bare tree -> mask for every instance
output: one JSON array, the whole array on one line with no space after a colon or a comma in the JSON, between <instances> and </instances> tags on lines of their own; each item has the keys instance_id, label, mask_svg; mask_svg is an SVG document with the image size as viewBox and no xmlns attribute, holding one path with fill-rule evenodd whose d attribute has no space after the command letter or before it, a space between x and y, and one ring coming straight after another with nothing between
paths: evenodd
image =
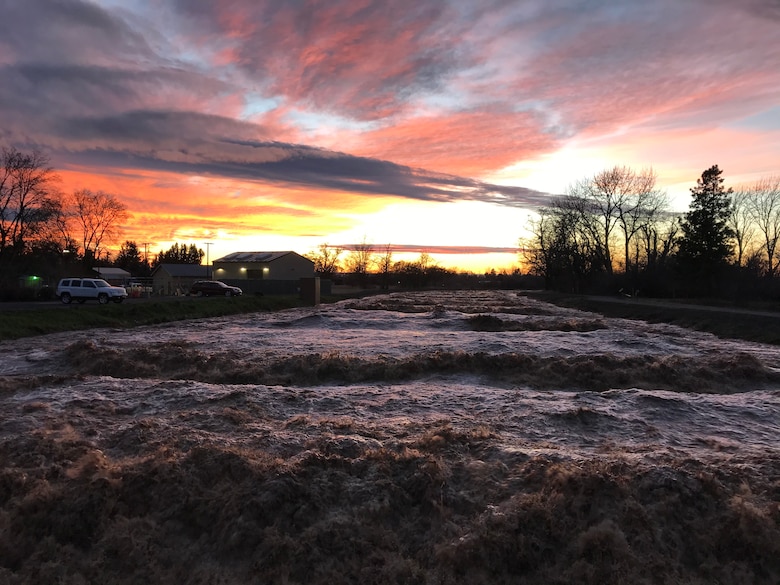
<instances>
[{"instance_id":1,"label":"bare tree","mask_svg":"<svg viewBox=\"0 0 780 585\"><path fill-rule=\"evenodd\" d=\"M752 217L763 240L762 248L766 256L768 276L775 276L778 270L779 253L778 244L780 240L780 175L762 179L748 188L752 199L751 211Z\"/></svg>"},{"instance_id":2,"label":"bare tree","mask_svg":"<svg viewBox=\"0 0 780 585\"><path fill-rule=\"evenodd\" d=\"M340 270L340 256L343 252L343 248L336 246L331 246L326 243L318 245L318 249L305 255L314 262L314 266L315 272L324 278L331 278Z\"/></svg>"},{"instance_id":3,"label":"bare tree","mask_svg":"<svg viewBox=\"0 0 780 585\"><path fill-rule=\"evenodd\" d=\"M373 245L368 243L364 237L362 243L351 246L351 251L346 260L346 266L348 271L354 274L360 275L364 275L368 273L371 266L374 261L374 249Z\"/></svg>"},{"instance_id":4,"label":"bare tree","mask_svg":"<svg viewBox=\"0 0 780 585\"><path fill-rule=\"evenodd\" d=\"M615 167L575 184L566 196L557 198L539 212L538 219L530 222L531 237L520 242L525 262L532 273L545 277L547 287L576 292L586 286L604 284L603 275L611 276L613 271L614 248L621 248L626 269L635 272L634 286L639 285L640 268L655 270L674 250L679 222L668 213L668 196L655 187L656 177L651 170L636 172L626 167Z\"/></svg>"},{"instance_id":5,"label":"bare tree","mask_svg":"<svg viewBox=\"0 0 780 585\"><path fill-rule=\"evenodd\" d=\"M587 234L587 239L594 244L593 260L610 276L613 271L613 264L611 251L613 236L617 220L617 202L610 191L602 192L600 187L596 183L597 177L581 180L569 188L567 206L570 212L576 211L577 215L576 224L582 235Z\"/></svg>"},{"instance_id":6,"label":"bare tree","mask_svg":"<svg viewBox=\"0 0 780 585\"><path fill-rule=\"evenodd\" d=\"M382 275L382 288L385 290L389 289L389 284L393 263L392 256L393 258L393 250L391 244L387 244L382 253L377 260L378 269Z\"/></svg>"},{"instance_id":7,"label":"bare tree","mask_svg":"<svg viewBox=\"0 0 780 585\"><path fill-rule=\"evenodd\" d=\"M545 277L546 287L578 293L596 264L600 269L604 262L600 246L594 238L593 224L585 226L583 218L587 218L585 211L587 204L586 200L580 197L570 195L555 199L551 205L540 210L538 219L530 221L529 228L532 237L521 242L524 258L531 273Z\"/></svg>"},{"instance_id":8,"label":"bare tree","mask_svg":"<svg viewBox=\"0 0 780 585\"><path fill-rule=\"evenodd\" d=\"M125 222L129 215L126 206L119 201L115 195L101 191L94 192L88 189L82 189L74 192L71 197L69 216L73 224L73 231L79 235L84 259L90 259L99 258L104 251L105 244L115 241L119 233L120 226Z\"/></svg>"},{"instance_id":9,"label":"bare tree","mask_svg":"<svg viewBox=\"0 0 780 585\"><path fill-rule=\"evenodd\" d=\"M612 234L615 227L623 233L622 244L625 273L629 272L631 265L631 246L635 237L645 223L667 205L666 195L656 189L656 174L650 169L638 172L626 166L616 166L595 175L582 192L599 219L600 230L594 232L598 237L599 244L603 247L604 267L608 274L612 274Z\"/></svg>"},{"instance_id":10,"label":"bare tree","mask_svg":"<svg viewBox=\"0 0 780 585\"><path fill-rule=\"evenodd\" d=\"M426 252L421 252L421 253L418 259L417 264L422 272L425 272L434 267L438 265L433 258Z\"/></svg>"},{"instance_id":11,"label":"bare tree","mask_svg":"<svg viewBox=\"0 0 780 585\"><path fill-rule=\"evenodd\" d=\"M656 176L652 170L647 170L637 173L625 168L626 174L622 188L625 194L622 205L618 206L618 223L623 235L624 259L625 272L628 273L632 267L630 251L633 245L634 254L633 263L635 268L639 268L641 246L638 241L641 231L647 226L657 223L662 216L666 215L669 203L667 193L656 188Z\"/></svg>"},{"instance_id":12,"label":"bare tree","mask_svg":"<svg viewBox=\"0 0 780 585\"><path fill-rule=\"evenodd\" d=\"M754 237L756 229L755 212L755 191L750 188L742 188L734 191L732 198L732 205L731 214L729 218L729 226L733 231L736 244L736 262L737 266L742 266L745 258L748 257L748 249Z\"/></svg>"},{"instance_id":13,"label":"bare tree","mask_svg":"<svg viewBox=\"0 0 780 585\"><path fill-rule=\"evenodd\" d=\"M679 218L668 213L662 212L652 216L641 226L638 239L641 243L641 253L644 258L646 270L652 273L662 266L674 252L680 227Z\"/></svg>"},{"instance_id":14,"label":"bare tree","mask_svg":"<svg viewBox=\"0 0 780 585\"><path fill-rule=\"evenodd\" d=\"M23 252L28 238L44 232L43 224L53 220L58 210L55 194L53 188L57 178L46 156L36 150L31 153L24 153L14 149L3 148L0 152L0 254L9 250L19 253Z\"/></svg>"}]
</instances>

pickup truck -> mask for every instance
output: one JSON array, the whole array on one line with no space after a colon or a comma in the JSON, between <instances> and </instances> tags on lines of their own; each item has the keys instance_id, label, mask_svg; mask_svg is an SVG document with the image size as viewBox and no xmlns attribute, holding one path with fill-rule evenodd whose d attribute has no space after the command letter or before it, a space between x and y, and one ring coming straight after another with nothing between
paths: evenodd
<instances>
[{"instance_id":1,"label":"pickup truck","mask_svg":"<svg viewBox=\"0 0 780 585\"><path fill-rule=\"evenodd\" d=\"M125 286L130 297L147 297L152 295L154 291L153 287L151 285L136 281L129 281Z\"/></svg>"}]
</instances>

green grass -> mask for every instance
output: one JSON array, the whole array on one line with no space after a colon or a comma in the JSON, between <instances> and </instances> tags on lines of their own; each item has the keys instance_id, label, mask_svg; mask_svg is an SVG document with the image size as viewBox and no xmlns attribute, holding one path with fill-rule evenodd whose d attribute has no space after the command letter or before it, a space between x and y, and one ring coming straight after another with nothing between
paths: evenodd
<instances>
[{"instance_id":1,"label":"green grass","mask_svg":"<svg viewBox=\"0 0 780 585\"><path fill-rule=\"evenodd\" d=\"M49 305L39 308L3 311L0 315L0 341L52 333L95 328L126 328L192 319L224 316L234 314L280 310L306 305L298 296L247 296L235 298L196 298L182 297L174 299L134 301L130 299L121 304L100 305L93 303L62 305Z\"/></svg>"}]
</instances>

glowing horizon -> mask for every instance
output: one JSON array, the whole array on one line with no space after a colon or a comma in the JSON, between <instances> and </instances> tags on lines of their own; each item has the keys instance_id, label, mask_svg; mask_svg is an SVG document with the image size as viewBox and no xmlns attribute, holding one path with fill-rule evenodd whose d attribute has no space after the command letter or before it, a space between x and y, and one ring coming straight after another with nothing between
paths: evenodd
<instances>
[{"instance_id":1,"label":"glowing horizon","mask_svg":"<svg viewBox=\"0 0 780 585\"><path fill-rule=\"evenodd\" d=\"M434 250L472 250L472 254L428 253L443 266L476 271L518 266L517 254L484 250L515 250L533 211L575 182L614 165L653 169L679 211L687 204L688 191L705 168L718 163L729 186L780 173L780 69L779 8L770 0L712 3L707 0L570 4L564 7L541 1L472 3L453 0L334 2L327 3L239 0L227 4L140 0L129 5L115 0L32 0L7 6L0 27L0 146L43 150L62 178L62 189L101 189L116 195L132 213L119 243L130 239L156 253L178 243L211 244L210 260L239 250L291 250L306 254L321 244L346 245L366 240L379 249L388 244Z\"/></svg>"}]
</instances>

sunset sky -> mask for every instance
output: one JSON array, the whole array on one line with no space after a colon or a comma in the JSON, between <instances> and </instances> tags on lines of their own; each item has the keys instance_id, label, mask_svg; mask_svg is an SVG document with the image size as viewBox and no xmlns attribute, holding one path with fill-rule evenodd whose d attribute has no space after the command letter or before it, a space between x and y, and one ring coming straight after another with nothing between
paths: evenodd
<instances>
[{"instance_id":1,"label":"sunset sky","mask_svg":"<svg viewBox=\"0 0 780 585\"><path fill-rule=\"evenodd\" d=\"M0 0L0 146L43 150L61 177L63 190L86 188L114 193L133 214L121 238L148 245L151 255L175 242L208 246L211 260L234 251L291 250L304 253L323 243L343 245L366 241L380 248L391 243L417 254L425 250L444 266L479 270L517 265L515 248L534 209L575 182L615 165L653 169L681 212L688 206L690 188L705 168L718 163L729 186L780 173L780 2L776 0L376 0L315 1L277 0Z\"/></svg>"}]
</instances>

